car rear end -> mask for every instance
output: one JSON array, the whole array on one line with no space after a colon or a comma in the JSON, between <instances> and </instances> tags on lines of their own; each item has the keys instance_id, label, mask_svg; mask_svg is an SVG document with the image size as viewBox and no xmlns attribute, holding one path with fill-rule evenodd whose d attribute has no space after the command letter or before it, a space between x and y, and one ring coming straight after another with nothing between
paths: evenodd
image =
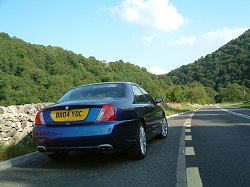
<instances>
[{"instance_id":1,"label":"car rear end","mask_svg":"<svg viewBox=\"0 0 250 187\"><path fill-rule=\"evenodd\" d=\"M73 149L97 149L102 147L102 145L108 145L107 147L114 149L123 149L132 145L135 138L136 124L138 120L129 120L117 121L113 119L108 119L108 115L107 109L103 109L108 106L110 105L105 105L100 108L95 107L80 109L68 110L67 115L69 111L86 111L86 119L77 121L69 121L63 122L62 119L53 121L53 113L65 113L65 110L55 109L57 110L48 110L42 111L37 115L36 120L36 124L33 130L33 135L35 142L39 147L41 152L42 151L64 149L72 150ZM98 116L102 116L100 120L98 120ZM106 112L102 112L102 110L106 110Z\"/></svg>"},{"instance_id":2,"label":"car rear end","mask_svg":"<svg viewBox=\"0 0 250 187\"><path fill-rule=\"evenodd\" d=\"M79 100L63 102L46 108L41 111L36 115L35 124L33 131L33 137L39 151L43 152L61 150L76 150L85 149L114 150L126 149L132 146L135 143L138 120L128 116L122 118L120 117L127 114L126 110L121 109L119 103L125 102L126 98L105 98L107 99L96 100Z\"/></svg>"}]
</instances>

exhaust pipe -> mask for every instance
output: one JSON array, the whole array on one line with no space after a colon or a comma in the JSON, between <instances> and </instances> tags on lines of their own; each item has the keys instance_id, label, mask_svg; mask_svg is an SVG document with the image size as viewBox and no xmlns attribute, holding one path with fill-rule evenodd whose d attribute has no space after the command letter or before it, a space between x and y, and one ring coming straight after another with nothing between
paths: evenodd
<instances>
[{"instance_id":1,"label":"exhaust pipe","mask_svg":"<svg viewBox=\"0 0 250 187\"><path fill-rule=\"evenodd\" d=\"M113 145L112 147L110 144L103 144L98 146L98 150L102 152L103 153L113 153L114 151Z\"/></svg>"},{"instance_id":2,"label":"exhaust pipe","mask_svg":"<svg viewBox=\"0 0 250 187\"><path fill-rule=\"evenodd\" d=\"M40 152L45 153L46 152L46 148L43 146L37 146L37 150Z\"/></svg>"}]
</instances>

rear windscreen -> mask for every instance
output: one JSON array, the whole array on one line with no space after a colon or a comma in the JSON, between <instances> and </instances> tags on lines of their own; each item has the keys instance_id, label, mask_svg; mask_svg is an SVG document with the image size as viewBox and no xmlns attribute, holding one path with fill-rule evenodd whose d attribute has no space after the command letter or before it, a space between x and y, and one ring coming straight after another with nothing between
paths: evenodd
<instances>
[{"instance_id":1,"label":"rear windscreen","mask_svg":"<svg viewBox=\"0 0 250 187\"><path fill-rule=\"evenodd\" d=\"M88 85L76 88L71 90L64 95L59 101L59 102L63 102L73 100L87 100L96 99L115 98L120 98L125 97L125 86L124 84L108 83L106 84L100 84Z\"/></svg>"}]
</instances>

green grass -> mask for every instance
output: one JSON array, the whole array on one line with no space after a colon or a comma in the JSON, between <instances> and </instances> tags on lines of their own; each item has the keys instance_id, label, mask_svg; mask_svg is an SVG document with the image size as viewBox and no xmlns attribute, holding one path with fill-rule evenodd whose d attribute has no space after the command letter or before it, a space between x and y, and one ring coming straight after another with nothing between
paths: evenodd
<instances>
[{"instance_id":1,"label":"green grass","mask_svg":"<svg viewBox=\"0 0 250 187\"><path fill-rule=\"evenodd\" d=\"M5 160L7 159L6 152L6 147L1 144L0 145L0 161Z\"/></svg>"},{"instance_id":2,"label":"green grass","mask_svg":"<svg viewBox=\"0 0 250 187\"><path fill-rule=\"evenodd\" d=\"M246 103L236 104L235 106L243 108L250 108L250 102L244 102Z\"/></svg>"},{"instance_id":3,"label":"green grass","mask_svg":"<svg viewBox=\"0 0 250 187\"><path fill-rule=\"evenodd\" d=\"M0 145L0 161L6 160L23 155L29 153L36 151L36 147L33 142L34 141L23 140L17 143L14 143L8 146L1 144Z\"/></svg>"},{"instance_id":4,"label":"green grass","mask_svg":"<svg viewBox=\"0 0 250 187\"><path fill-rule=\"evenodd\" d=\"M206 105L202 105L194 104L184 103L170 103L162 105L162 106L166 114L166 115L170 115L178 113L186 112L190 111L193 112L199 108L200 108ZM218 104L221 106L225 105L226 106L230 105L232 106L244 108L250 108L250 101L248 102L234 104L230 103ZM211 106L217 106L215 105L208 105Z\"/></svg>"},{"instance_id":5,"label":"green grass","mask_svg":"<svg viewBox=\"0 0 250 187\"><path fill-rule=\"evenodd\" d=\"M164 104L163 107L164 110L166 115L170 115L178 113L186 112L190 111L193 112L197 109L201 107L202 105L195 104L183 103L179 104L181 103L167 103L169 104Z\"/></svg>"}]
</instances>

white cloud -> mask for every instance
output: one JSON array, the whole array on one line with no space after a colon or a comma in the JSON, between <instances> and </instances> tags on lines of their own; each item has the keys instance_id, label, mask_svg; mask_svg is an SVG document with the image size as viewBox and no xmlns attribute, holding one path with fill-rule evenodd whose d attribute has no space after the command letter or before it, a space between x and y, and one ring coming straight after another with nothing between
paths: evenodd
<instances>
[{"instance_id":1,"label":"white cloud","mask_svg":"<svg viewBox=\"0 0 250 187\"><path fill-rule=\"evenodd\" d=\"M195 45L196 45L197 48L201 48L204 51L202 55L205 55L213 52L229 42L234 39L238 37L245 32L248 28L236 28L232 29L226 28L222 28L217 30L205 33L199 36Z\"/></svg>"},{"instance_id":2,"label":"white cloud","mask_svg":"<svg viewBox=\"0 0 250 187\"><path fill-rule=\"evenodd\" d=\"M231 29L227 28L223 28L218 30L206 33L203 36L204 39L209 40L217 41L217 43L224 43L224 44L228 42L233 39L237 38L238 37L245 32L248 28L239 28Z\"/></svg>"},{"instance_id":3,"label":"white cloud","mask_svg":"<svg viewBox=\"0 0 250 187\"><path fill-rule=\"evenodd\" d=\"M147 68L149 72L150 72L157 75L164 74L168 73L167 72L167 71L158 66L152 66L154 67Z\"/></svg>"},{"instance_id":4,"label":"white cloud","mask_svg":"<svg viewBox=\"0 0 250 187\"><path fill-rule=\"evenodd\" d=\"M149 33L141 37L142 41L146 43L146 44L150 44L157 36L157 33L153 32L151 33Z\"/></svg>"},{"instance_id":5,"label":"white cloud","mask_svg":"<svg viewBox=\"0 0 250 187\"><path fill-rule=\"evenodd\" d=\"M169 0L124 0L117 6L112 8L112 13L119 15L122 19L130 23L137 24L135 25L140 25L166 31L178 29L186 20L177 10L170 2Z\"/></svg>"},{"instance_id":6,"label":"white cloud","mask_svg":"<svg viewBox=\"0 0 250 187\"><path fill-rule=\"evenodd\" d=\"M144 36L143 35L142 40L147 43L151 43L154 38L153 36Z\"/></svg>"},{"instance_id":7,"label":"white cloud","mask_svg":"<svg viewBox=\"0 0 250 187\"><path fill-rule=\"evenodd\" d=\"M233 29L225 28L221 28L223 29L218 29L218 30L205 33L198 36L183 36L180 38L174 41L168 43L168 46L174 47L187 46L206 47L209 49L215 50L229 42L229 41L238 37L245 32L248 28L237 28Z\"/></svg>"},{"instance_id":8,"label":"white cloud","mask_svg":"<svg viewBox=\"0 0 250 187\"><path fill-rule=\"evenodd\" d=\"M181 38L175 41L169 43L170 46L175 46L173 47L180 46L192 46L194 45L196 41L196 37L192 36L185 37L187 36L182 36Z\"/></svg>"}]
</instances>

